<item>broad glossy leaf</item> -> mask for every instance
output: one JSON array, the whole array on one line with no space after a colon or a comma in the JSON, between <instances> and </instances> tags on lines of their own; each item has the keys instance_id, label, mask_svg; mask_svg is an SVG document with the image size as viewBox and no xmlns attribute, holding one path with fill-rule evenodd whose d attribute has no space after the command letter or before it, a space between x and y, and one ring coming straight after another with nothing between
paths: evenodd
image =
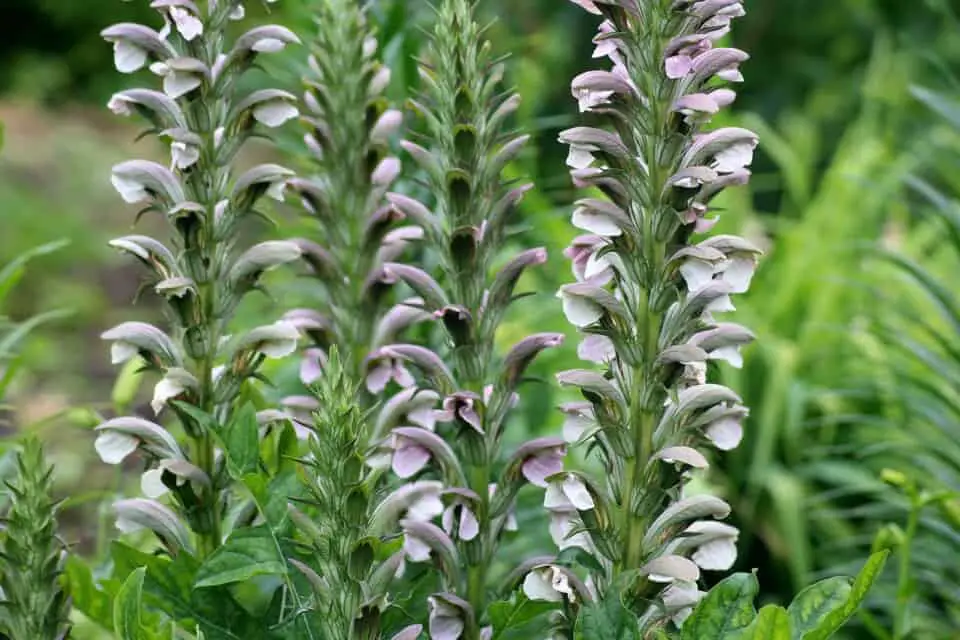
<instances>
[{"instance_id":1,"label":"broad glossy leaf","mask_svg":"<svg viewBox=\"0 0 960 640\"><path fill-rule=\"evenodd\" d=\"M681 640L703 640L707 638L721 640L739 638L741 633L752 623L756 616L754 601L759 589L758 583L755 575L747 573L737 573L725 579L713 587L701 601L687 620L683 623Z\"/></svg>"},{"instance_id":2,"label":"broad glossy leaf","mask_svg":"<svg viewBox=\"0 0 960 640\"><path fill-rule=\"evenodd\" d=\"M260 575L286 575L287 566L266 524L257 527L243 528L234 531L223 545L210 555L200 567L196 577L195 588L211 587L244 581Z\"/></svg>"},{"instance_id":3,"label":"broad glossy leaf","mask_svg":"<svg viewBox=\"0 0 960 640\"><path fill-rule=\"evenodd\" d=\"M844 606L852 590L852 580L845 577L834 577L816 583L807 587L796 596L788 608L792 624L793 640L800 640L807 632L815 629L827 615Z\"/></svg>"},{"instance_id":4,"label":"broad glossy leaf","mask_svg":"<svg viewBox=\"0 0 960 640\"><path fill-rule=\"evenodd\" d=\"M791 626L790 617L787 610L777 605L769 605L762 608L744 635L740 637L744 640L791 640Z\"/></svg>"},{"instance_id":5,"label":"broad glossy leaf","mask_svg":"<svg viewBox=\"0 0 960 640\"><path fill-rule=\"evenodd\" d=\"M815 628L802 636L802 640L824 640L831 637L858 609L881 572L889 555L889 551L885 550L872 554L855 580L844 604L827 615L822 620Z\"/></svg>"},{"instance_id":6,"label":"broad glossy leaf","mask_svg":"<svg viewBox=\"0 0 960 640\"><path fill-rule=\"evenodd\" d=\"M118 636L119 640L145 640L142 629L141 613L143 608L142 597L143 587L146 571L146 567L140 567L130 574L124 582L116 596L113 609L113 627Z\"/></svg>"}]
</instances>

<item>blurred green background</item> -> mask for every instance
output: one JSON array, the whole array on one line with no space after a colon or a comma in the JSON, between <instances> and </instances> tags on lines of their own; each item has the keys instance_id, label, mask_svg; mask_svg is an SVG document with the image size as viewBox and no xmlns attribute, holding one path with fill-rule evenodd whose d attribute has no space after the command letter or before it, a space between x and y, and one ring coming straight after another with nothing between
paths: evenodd
<instances>
[{"instance_id":1,"label":"blurred green background","mask_svg":"<svg viewBox=\"0 0 960 640\"><path fill-rule=\"evenodd\" d=\"M719 372L753 410L741 449L717 461L713 479L733 505L735 523L742 528L740 569L758 569L764 599L784 601L813 578L857 569L879 530L894 542L916 528L915 542L902 567L892 562L867 611L847 633L850 638L889 638L890 618L898 605L911 611L911 638L960 638L960 249L960 24L954 0L745 0L748 16L737 23L731 40L752 55L734 112L722 122L755 128L762 136L751 189L725 196L720 230L745 234L767 250L753 289L733 315L759 335L743 370ZM94 555L106 534L96 505L122 485L95 457L84 409L108 407L115 374L98 334L118 321L152 314L148 296L130 308L139 286L139 272L106 250L107 239L130 231L134 218L109 186L109 167L119 160L156 153L148 141L135 145L136 127L110 115L103 105L112 92L136 80L116 73L98 30L117 21L154 19L146 0L15 0L2 17L9 27L0 41L0 119L7 129L0 164L0 265L43 243L67 238L69 246L35 259L2 304L15 322L52 309L72 309L72 317L40 326L20 348L18 376L10 387L0 386L4 430L40 429L52 445L59 485L66 495L65 536L81 552ZM520 243L549 247L552 260L530 284L542 294L521 309L504 329L504 343L533 328L567 331L551 292L571 277L560 251L576 233L567 221L573 194L556 134L576 118L568 79L596 63L590 58L595 20L562 0L479 0L480 11L495 21L489 33L497 50L512 53L509 78L525 99L518 125L535 135L530 151L509 171L535 179L537 188L524 203ZM394 76L390 96L400 103L416 89L414 62L430 12L425 0L378 0L371 3ZM511 440L558 429L556 391L527 394ZM309 0L283 0L272 18L309 35ZM935 499L925 509L912 509L909 492L879 480L882 469L894 469ZM302 50L271 63L270 74L295 91ZM576 364L572 339L565 350L538 363L543 377ZM248 306L249 321L295 294L281 283L275 298ZM540 542L539 538L517 542L516 554ZM288 213L280 211L282 229L295 225ZM291 371L279 371L281 387L292 378ZM296 131L288 131L285 146L296 143Z\"/></svg>"}]
</instances>

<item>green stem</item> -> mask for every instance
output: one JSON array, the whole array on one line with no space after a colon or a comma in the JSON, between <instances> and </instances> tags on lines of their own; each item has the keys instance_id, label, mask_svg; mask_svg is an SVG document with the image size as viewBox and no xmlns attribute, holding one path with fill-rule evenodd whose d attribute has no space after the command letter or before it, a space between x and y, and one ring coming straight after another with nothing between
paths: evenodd
<instances>
[{"instance_id":1,"label":"green stem","mask_svg":"<svg viewBox=\"0 0 960 640\"><path fill-rule=\"evenodd\" d=\"M911 557L912 545L918 531L920 513L922 506L917 497L912 497L903 544L901 546L898 567L898 581L894 621L893 640L901 640L907 637L909 608L912 596Z\"/></svg>"}]
</instances>

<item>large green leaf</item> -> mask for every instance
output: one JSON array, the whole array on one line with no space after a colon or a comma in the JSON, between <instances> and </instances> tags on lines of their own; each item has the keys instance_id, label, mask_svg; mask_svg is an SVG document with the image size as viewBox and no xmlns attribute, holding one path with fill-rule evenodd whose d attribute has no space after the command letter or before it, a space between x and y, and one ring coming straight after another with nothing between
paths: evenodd
<instances>
[{"instance_id":1,"label":"large green leaf","mask_svg":"<svg viewBox=\"0 0 960 640\"><path fill-rule=\"evenodd\" d=\"M737 636L745 640L792 640L790 617L787 610L777 605L769 605L762 608L743 636Z\"/></svg>"},{"instance_id":2,"label":"large green leaf","mask_svg":"<svg viewBox=\"0 0 960 640\"><path fill-rule=\"evenodd\" d=\"M124 582L117 594L114 601L113 616L114 631L118 634L119 640L145 640L141 618L143 605L142 601L143 587L146 571L146 567L140 567L131 573Z\"/></svg>"},{"instance_id":3,"label":"large green leaf","mask_svg":"<svg viewBox=\"0 0 960 640\"><path fill-rule=\"evenodd\" d=\"M287 565L267 524L256 527L236 529L223 545L207 558L200 568L196 577L195 588L204 588L240 582L262 575L287 575Z\"/></svg>"},{"instance_id":4,"label":"large green leaf","mask_svg":"<svg viewBox=\"0 0 960 640\"><path fill-rule=\"evenodd\" d=\"M706 594L682 627L681 640L722 640L739 638L741 633L750 626L757 614L754 604L759 588L756 576L750 573L736 573L717 584Z\"/></svg>"},{"instance_id":5,"label":"large green leaf","mask_svg":"<svg viewBox=\"0 0 960 640\"><path fill-rule=\"evenodd\" d=\"M113 600L110 594L96 585L90 566L76 555L70 554L67 559L65 570L65 575L74 608L105 629L111 628L113 624Z\"/></svg>"},{"instance_id":6,"label":"large green leaf","mask_svg":"<svg viewBox=\"0 0 960 640\"><path fill-rule=\"evenodd\" d=\"M852 580L845 577L835 577L821 581L809 586L798 594L789 607L789 612L792 624L792 640L801 640L807 632L816 629L826 616L844 606L852 590Z\"/></svg>"},{"instance_id":7,"label":"large green leaf","mask_svg":"<svg viewBox=\"0 0 960 640\"><path fill-rule=\"evenodd\" d=\"M530 624L538 622L542 615L557 608L557 603L531 600L522 594L520 594L513 598L492 603L488 609L490 622L493 627L493 632L490 640L498 640L512 638L530 638Z\"/></svg>"},{"instance_id":8,"label":"large green leaf","mask_svg":"<svg viewBox=\"0 0 960 640\"><path fill-rule=\"evenodd\" d=\"M857 611L880 574L885 564L889 553L887 549L871 555L854 582L844 604L828 613L816 627L802 636L802 640L824 640L830 637L845 624L848 619Z\"/></svg>"},{"instance_id":9,"label":"large green leaf","mask_svg":"<svg viewBox=\"0 0 960 640\"><path fill-rule=\"evenodd\" d=\"M259 446L258 425L254 408L249 404L244 404L235 414L232 419L223 430L222 439L226 453L229 472L234 479L239 479L246 475L257 471L259 459Z\"/></svg>"}]
</instances>

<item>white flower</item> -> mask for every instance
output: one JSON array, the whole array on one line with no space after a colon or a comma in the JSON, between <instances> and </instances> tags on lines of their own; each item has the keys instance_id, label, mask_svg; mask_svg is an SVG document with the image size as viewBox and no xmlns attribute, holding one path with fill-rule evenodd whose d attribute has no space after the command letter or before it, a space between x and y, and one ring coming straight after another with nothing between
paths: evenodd
<instances>
[{"instance_id":1,"label":"white flower","mask_svg":"<svg viewBox=\"0 0 960 640\"><path fill-rule=\"evenodd\" d=\"M104 430L97 437L94 444L95 450L102 461L107 464L115 465L119 464L137 449L139 443L139 439L131 435L111 430Z\"/></svg>"},{"instance_id":2,"label":"white flower","mask_svg":"<svg viewBox=\"0 0 960 640\"><path fill-rule=\"evenodd\" d=\"M600 320L604 315L604 309L597 303L584 296L572 295L565 290L565 288L561 288L557 295L561 299L563 312L569 322L579 328L584 328Z\"/></svg>"},{"instance_id":3,"label":"white flower","mask_svg":"<svg viewBox=\"0 0 960 640\"><path fill-rule=\"evenodd\" d=\"M163 77L163 89L165 94L174 99L182 97L201 86L203 79L202 74L196 69L181 68L176 70L169 63L158 62L150 65L150 69L154 74Z\"/></svg>"},{"instance_id":4,"label":"white flower","mask_svg":"<svg viewBox=\"0 0 960 640\"><path fill-rule=\"evenodd\" d=\"M690 557L701 569L719 571L728 571L733 565L737 556L736 542L740 533L737 528L720 522L712 521L697 521L690 525L684 533L692 537L691 544L696 544L697 548Z\"/></svg>"},{"instance_id":5,"label":"white flower","mask_svg":"<svg viewBox=\"0 0 960 640\"><path fill-rule=\"evenodd\" d=\"M276 99L266 100L257 104L253 109L253 117L262 124L268 127L275 128L280 126L299 115L298 109L292 104L286 100L278 98Z\"/></svg>"},{"instance_id":6,"label":"white flower","mask_svg":"<svg viewBox=\"0 0 960 640\"><path fill-rule=\"evenodd\" d=\"M229 19L237 21L242 20L245 16L245 8L242 3L237 3L236 7L232 11L229 15Z\"/></svg>"},{"instance_id":7,"label":"white flower","mask_svg":"<svg viewBox=\"0 0 960 640\"><path fill-rule=\"evenodd\" d=\"M576 474L566 474L562 479L551 482L547 487L544 500L544 507L551 511L564 511L575 510L586 511L594 508L595 502L584 482Z\"/></svg>"},{"instance_id":8,"label":"white flower","mask_svg":"<svg viewBox=\"0 0 960 640\"><path fill-rule=\"evenodd\" d=\"M735 449L741 442L743 435L743 429L741 423L741 418L737 416L730 416L719 419L706 427L705 432L706 436L710 439L717 448L723 451L729 451Z\"/></svg>"},{"instance_id":9,"label":"white flower","mask_svg":"<svg viewBox=\"0 0 960 640\"><path fill-rule=\"evenodd\" d=\"M428 600L429 618L429 631L431 640L457 640L462 637L465 626L461 610L457 607L436 596L429 596Z\"/></svg>"},{"instance_id":10,"label":"white flower","mask_svg":"<svg viewBox=\"0 0 960 640\"><path fill-rule=\"evenodd\" d=\"M125 202L131 204L142 202L150 198L150 194L142 182L113 174L110 181ZM117 359L116 351L113 351L114 355L114 363L126 361ZM133 355L137 354L135 349ZM114 349L119 345L115 344Z\"/></svg>"},{"instance_id":11,"label":"white flower","mask_svg":"<svg viewBox=\"0 0 960 640\"><path fill-rule=\"evenodd\" d=\"M186 169L190 167L198 161L200 157L200 152L199 147L188 142L178 141L171 142L171 149L172 163L175 168L182 169Z\"/></svg>"},{"instance_id":12,"label":"white flower","mask_svg":"<svg viewBox=\"0 0 960 640\"><path fill-rule=\"evenodd\" d=\"M578 520L571 511L553 511L550 515L549 531L552 539L560 551L570 548L580 548L592 554L595 550L592 540L587 532L581 531L571 535L572 531L578 526Z\"/></svg>"},{"instance_id":13,"label":"white flower","mask_svg":"<svg viewBox=\"0 0 960 640\"><path fill-rule=\"evenodd\" d=\"M431 549L429 545L408 531L404 531L403 548L407 558L412 562L425 562L430 559Z\"/></svg>"},{"instance_id":14,"label":"white flower","mask_svg":"<svg viewBox=\"0 0 960 640\"><path fill-rule=\"evenodd\" d=\"M116 69L122 73L133 73L139 70L145 66L148 58L148 52L126 39L119 39L114 42L114 60Z\"/></svg>"},{"instance_id":15,"label":"white flower","mask_svg":"<svg viewBox=\"0 0 960 640\"><path fill-rule=\"evenodd\" d=\"M184 7L172 6L169 10L169 14L178 31L185 40L191 41L203 34L203 24L201 20Z\"/></svg>"},{"instance_id":16,"label":"white flower","mask_svg":"<svg viewBox=\"0 0 960 640\"><path fill-rule=\"evenodd\" d=\"M562 602L565 598L571 602L576 602L576 593L570 584L567 574L555 566L550 565L535 569L527 574L522 587L525 595L531 600L535 600L551 602Z\"/></svg>"}]
</instances>

